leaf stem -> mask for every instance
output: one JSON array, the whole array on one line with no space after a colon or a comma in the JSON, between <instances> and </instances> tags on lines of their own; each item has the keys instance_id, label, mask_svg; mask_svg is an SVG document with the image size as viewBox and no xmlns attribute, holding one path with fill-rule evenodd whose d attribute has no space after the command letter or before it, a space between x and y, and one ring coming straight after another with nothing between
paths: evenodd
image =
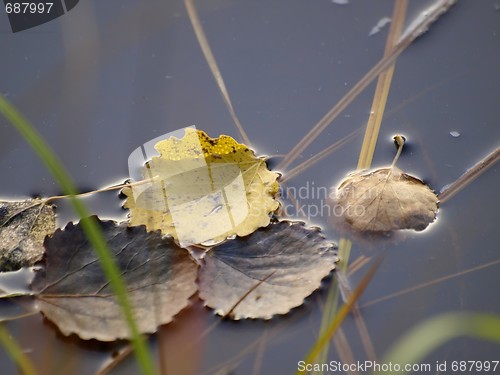
<instances>
[{"instance_id":1,"label":"leaf stem","mask_svg":"<svg viewBox=\"0 0 500 375\"><path fill-rule=\"evenodd\" d=\"M398 135L394 136L394 141L398 148L397 152L393 161L390 168L394 168L400 156L406 139L402 136L401 135Z\"/></svg>"}]
</instances>

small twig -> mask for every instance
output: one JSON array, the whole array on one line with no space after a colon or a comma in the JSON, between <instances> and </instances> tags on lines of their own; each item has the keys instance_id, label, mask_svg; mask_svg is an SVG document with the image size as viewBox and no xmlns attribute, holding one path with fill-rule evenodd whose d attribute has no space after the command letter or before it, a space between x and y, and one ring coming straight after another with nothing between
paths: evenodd
<instances>
[{"instance_id":1,"label":"small twig","mask_svg":"<svg viewBox=\"0 0 500 375\"><path fill-rule=\"evenodd\" d=\"M426 287L433 286L442 282L474 272L496 265L500 265L500 259L480 265L469 269L444 276L401 290L392 293L375 299L364 303L360 306L363 308L382 302L389 300Z\"/></svg>"},{"instance_id":2,"label":"small twig","mask_svg":"<svg viewBox=\"0 0 500 375\"><path fill-rule=\"evenodd\" d=\"M284 171L321 133L375 78L381 73L391 66L397 58L414 40L425 32L430 26L434 22L454 4L455 0L440 0L423 13L423 16L417 18L418 23L413 23L411 29L409 28L388 55L384 56L378 63L374 65L366 75L359 81L350 90L303 138L287 155L277 168Z\"/></svg>"},{"instance_id":3,"label":"small twig","mask_svg":"<svg viewBox=\"0 0 500 375\"><path fill-rule=\"evenodd\" d=\"M262 373L262 369L263 359L268 342L267 338L268 334L268 331L266 327L261 337L261 339L257 347L254 364L252 372L252 375L258 375Z\"/></svg>"},{"instance_id":4,"label":"small twig","mask_svg":"<svg viewBox=\"0 0 500 375\"><path fill-rule=\"evenodd\" d=\"M350 141L356 136L358 135L361 129L357 129L341 139L326 148L304 162L288 171L281 179L280 182L282 183L291 179L295 177L305 170L306 170L330 154Z\"/></svg>"},{"instance_id":5,"label":"small twig","mask_svg":"<svg viewBox=\"0 0 500 375\"><path fill-rule=\"evenodd\" d=\"M356 362L354 354L348 339L342 327L339 327L332 339L333 345L338 356L341 361L341 363L350 365L355 364L349 367L346 372L347 375L364 375L359 372L355 366ZM318 362L324 363L328 362L326 354L324 362L321 357L318 357ZM328 354L327 347L322 352ZM323 372L321 372L316 375L323 375Z\"/></svg>"},{"instance_id":6,"label":"small twig","mask_svg":"<svg viewBox=\"0 0 500 375\"><path fill-rule=\"evenodd\" d=\"M313 363L328 343L345 318L349 313L356 302L360 297L372 279L381 263L383 258L379 257L375 261L349 297L348 299L335 316L326 329L321 335L306 357L304 361L307 365ZM304 374L305 371L298 370L297 374Z\"/></svg>"},{"instance_id":7,"label":"small twig","mask_svg":"<svg viewBox=\"0 0 500 375\"><path fill-rule=\"evenodd\" d=\"M221 73L219 69L215 58L213 54L206 36L203 29L197 12L192 0L184 0L188 15L196 35L196 37L215 80L223 98L227 108L239 132L243 142L248 146L252 145L244 129L237 116L231 101Z\"/></svg>"},{"instance_id":8,"label":"small twig","mask_svg":"<svg viewBox=\"0 0 500 375\"><path fill-rule=\"evenodd\" d=\"M231 308L222 318L225 319L231 316L238 305L255 290L262 284L275 274L276 270L275 270L263 279L258 282L242 295L239 299Z\"/></svg>"},{"instance_id":9,"label":"small twig","mask_svg":"<svg viewBox=\"0 0 500 375\"><path fill-rule=\"evenodd\" d=\"M447 201L457 193L472 182L484 172L495 164L500 158L500 148L497 148L476 164L465 172L465 173L454 182L442 188L438 196L441 203L443 203Z\"/></svg>"},{"instance_id":10,"label":"small twig","mask_svg":"<svg viewBox=\"0 0 500 375\"><path fill-rule=\"evenodd\" d=\"M357 301L352 307L352 311L358 331L361 337L363 346L368 359L369 360L375 362L377 361L377 357L367 326L359 308ZM337 271L335 275L336 275L338 281L339 289L344 301L348 300L352 292L349 282L346 275L343 271Z\"/></svg>"},{"instance_id":11,"label":"small twig","mask_svg":"<svg viewBox=\"0 0 500 375\"><path fill-rule=\"evenodd\" d=\"M36 315L39 314L39 311L31 311L22 314L6 318L2 318L0 321L0 323L6 322L9 321L13 321ZM6 297L1 297L4 298Z\"/></svg>"},{"instance_id":12,"label":"small twig","mask_svg":"<svg viewBox=\"0 0 500 375\"><path fill-rule=\"evenodd\" d=\"M114 190L118 190L127 187L132 187L137 186L148 183L154 182L158 180L158 176L154 176L154 177L132 183L128 182L121 184L115 185L92 191L78 194L74 195L64 195L48 197L39 204L45 204L51 201L62 199L71 198L82 198L97 193L105 192Z\"/></svg>"},{"instance_id":13,"label":"small twig","mask_svg":"<svg viewBox=\"0 0 500 375\"><path fill-rule=\"evenodd\" d=\"M389 66L387 70L381 73L378 78L376 87L364 136L363 141L358 160L357 169L370 169L384 114L395 68L395 62ZM389 56L392 52L403 30L408 4L408 0L397 0L394 4L391 25L386 41L384 52L384 57Z\"/></svg>"},{"instance_id":14,"label":"small twig","mask_svg":"<svg viewBox=\"0 0 500 375\"><path fill-rule=\"evenodd\" d=\"M350 263L348 268L347 275L350 276L357 272L358 271L368 263L370 262L371 258L372 257L367 257L363 255L361 255L352 262Z\"/></svg>"}]
</instances>

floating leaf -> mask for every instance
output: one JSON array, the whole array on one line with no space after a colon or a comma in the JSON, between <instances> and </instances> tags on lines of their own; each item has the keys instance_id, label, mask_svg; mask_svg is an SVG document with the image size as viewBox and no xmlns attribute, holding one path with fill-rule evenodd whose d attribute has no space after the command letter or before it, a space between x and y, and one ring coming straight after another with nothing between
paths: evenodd
<instances>
[{"instance_id":1,"label":"floating leaf","mask_svg":"<svg viewBox=\"0 0 500 375\"><path fill-rule=\"evenodd\" d=\"M291 308L301 305L306 297L319 287L322 279L334 269L337 259L334 245L326 241L317 228L311 229L305 228L303 223L283 221L258 230L248 236L229 241L214 247L205 254L204 263L199 272L199 294L207 306L214 308L219 315L227 315L235 319L248 318L258 318L269 319L276 314L286 314Z\"/></svg>"},{"instance_id":2,"label":"floating leaf","mask_svg":"<svg viewBox=\"0 0 500 375\"><path fill-rule=\"evenodd\" d=\"M241 236L248 235L258 228L267 226L270 221L270 213L278 209L278 202L273 198L279 189L277 181L278 174L268 170L264 158L256 158L253 151L228 136L223 135L215 139L209 137L203 132L187 127L184 137L180 139L172 137L154 145L161 155L147 162L143 170L143 178L154 178L154 182L123 189L124 194L128 197L124 207L130 209L130 225L145 225L149 231L159 229L165 234L170 234L183 245L202 243L209 241L219 242L234 234Z\"/></svg>"},{"instance_id":3,"label":"floating leaf","mask_svg":"<svg viewBox=\"0 0 500 375\"><path fill-rule=\"evenodd\" d=\"M355 231L387 232L402 229L413 229L419 231L424 229L435 219L438 208L438 198L434 192L419 179L403 172L394 165L401 152L404 141L404 137L398 136L394 137L399 147L398 152L391 167L377 169L373 171L352 173L338 188L335 201L336 205L335 212L339 212Z\"/></svg>"},{"instance_id":4,"label":"floating leaf","mask_svg":"<svg viewBox=\"0 0 500 375\"><path fill-rule=\"evenodd\" d=\"M336 204L341 207L339 211L355 231L387 232L400 229L424 230L435 218L438 207L438 199L434 192L419 179L404 173L399 168L383 168L364 173L357 172L350 175L338 188Z\"/></svg>"},{"instance_id":5,"label":"floating leaf","mask_svg":"<svg viewBox=\"0 0 500 375\"><path fill-rule=\"evenodd\" d=\"M14 202L0 201L0 271L14 271L26 266L31 266L42 258L44 252L43 243L45 236L54 232L55 228L55 214L54 207L49 205L45 205L41 199L30 199L24 201Z\"/></svg>"},{"instance_id":6,"label":"floating leaf","mask_svg":"<svg viewBox=\"0 0 500 375\"><path fill-rule=\"evenodd\" d=\"M80 223L76 225L69 223L63 231L59 229L45 241L46 253L44 257L45 267L36 272L32 285L41 311L50 320L66 335L75 333L83 339L94 338L103 341L111 341L130 337L129 330L110 285L103 272L98 260L81 227ZM127 287L129 297L141 333L154 333L159 325L170 322L175 314L187 306L189 297L195 293L197 266L185 249L179 248L171 238L162 238L159 231L147 233L143 226L129 227L124 224L117 225L112 221L99 222L109 248L113 253Z\"/></svg>"}]
</instances>

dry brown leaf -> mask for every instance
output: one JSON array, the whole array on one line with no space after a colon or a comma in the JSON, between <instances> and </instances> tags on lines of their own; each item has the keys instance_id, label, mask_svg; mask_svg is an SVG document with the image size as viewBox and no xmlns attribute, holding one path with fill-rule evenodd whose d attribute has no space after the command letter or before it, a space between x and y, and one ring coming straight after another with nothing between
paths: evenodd
<instances>
[{"instance_id":1,"label":"dry brown leaf","mask_svg":"<svg viewBox=\"0 0 500 375\"><path fill-rule=\"evenodd\" d=\"M36 297L39 309L50 320L66 335L74 333L83 339L95 339L105 341L130 338L129 328L123 316L122 310L104 273L92 246L86 237L80 224L69 223L64 230L59 229L51 236L46 238L44 245L46 250L43 260L45 266L37 271L31 286ZM195 281L198 267L185 249L180 248L170 237L162 237L159 231L147 232L143 226L129 227L125 224L118 225L112 221L97 221L118 266L127 289L129 300L133 309L141 333L154 333L159 325L169 323L178 312L189 305L189 297L195 293L197 287Z\"/></svg>"},{"instance_id":2,"label":"dry brown leaf","mask_svg":"<svg viewBox=\"0 0 500 375\"><path fill-rule=\"evenodd\" d=\"M318 228L306 228L302 222L281 221L260 229L245 237L240 237L211 248L205 255L198 279L200 297L207 306L214 308L217 314L230 317L236 320L247 318L269 319L278 314L287 314L292 308L302 305L306 297L320 287L321 280L333 270L338 259L335 245L324 238Z\"/></svg>"},{"instance_id":3,"label":"dry brown leaf","mask_svg":"<svg viewBox=\"0 0 500 375\"><path fill-rule=\"evenodd\" d=\"M400 229L413 229L419 231L424 229L435 219L438 207L438 199L434 192L419 179L405 173L394 166L393 168L382 168L371 172L363 173L357 172L350 175L338 188L336 204L341 207L342 215L355 231L387 232Z\"/></svg>"},{"instance_id":4,"label":"dry brown leaf","mask_svg":"<svg viewBox=\"0 0 500 375\"><path fill-rule=\"evenodd\" d=\"M394 165L401 152L404 141L403 137L397 136L400 138L395 139L399 147L398 153L391 167L378 169L366 172L361 171L352 173L341 184L336 192L334 212L344 218L351 228L357 231L380 232L388 232L401 229L413 229L419 231L424 229L435 220L439 201L435 193L421 180L405 173Z\"/></svg>"}]
</instances>

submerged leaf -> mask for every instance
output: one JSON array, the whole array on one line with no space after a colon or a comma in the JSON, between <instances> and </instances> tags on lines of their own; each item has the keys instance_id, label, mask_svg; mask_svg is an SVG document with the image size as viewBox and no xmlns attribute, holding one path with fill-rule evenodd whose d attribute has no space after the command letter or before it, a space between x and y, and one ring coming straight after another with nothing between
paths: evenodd
<instances>
[{"instance_id":1,"label":"submerged leaf","mask_svg":"<svg viewBox=\"0 0 500 375\"><path fill-rule=\"evenodd\" d=\"M0 201L0 271L14 271L26 266L31 266L41 259L44 253L43 242L46 235L52 234L55 230L55 215L54 206L46 205L41 199L30 199L24 201L14 202Z\"/></svg>"},{"instance_id":2,"label":"submerged leaf","mask_svg":"<svg viewBox=\"0 0 500 375\"><path fill-rule=\"evenodd\" d=\"M208 137L204 132L187 128L184 137L179 139L173 137L159 142L155 147L161 155L147 162L143 169L144 178L155 178L153 182L122 190L127 197L124 207L130 209L130 225L145 225L149 231L159 229L165 234L170 234L183 245L202 243L209 241L219 242L234 234L241 236L247 235L259 228L268 225L270 221L270 213L278 209L278 202L273 198L278 191L277 174L268 170L264 159L255 157L254 152L230 137L223 135L215 139Z\"/></svg>"},{"instance_id":3,"label":"submerged leaf","mask_svg":"<svg viewBox=\"0 0 500 375\"><path fill-rule=\"evenodd\" d=\"M337 191L335 203L337 207L335 211L340 213L355 231L387 232L402 229L413 229L419 231L424 229L435 219L438 208L438 199L435 193L419 179L403 172L395 166L388 168L383 168L368 172L355 172L342 182Z\"/></svg>"},{"instance_id":4,"label":"submerged leaf","mask_svg":"<svg viewBox=\"0 0 500 375\"><path fill-rule=\"evenodd\" d=\"M319 287L322 279L334 269L337 259L334 244L327 242L317 228L311 229L305 228L303 223L283 221L263 228L246 237L235 239L214 247L204 256L204 264L199 271L199 294L207 306L214 308L218 314L236 319L247 318L258 318L269 319L276 314L286 314L291 308L301 305L306 297Z\"/></svg>"},{"instance_id":5,"label":"submerged leaf","mask_svg":"<svg viewBox=\"0 0 500 375\"><path fill-rule=\"evenodd\" d=\"M130 337L130 333L112 289L91 246L82 230L80 223L76 225L69 223L64 230L58 229L52 237L48 237L45 242L46 253L44 257L45 267L37 271L32 284L41 311L50 320L66 335L75 333L83 339L93 338L103 341L110 341ZM130 227L110 221L99 222L110 250L114 255L126 285L130 301L141 333L154 333L159 325L170 322L175 314L187 306L189 297L195 293L197 267L185 249L179 248L171 238L162 238L158 231L147 233L143 226Z\"/></svg>"}]
</instances>

